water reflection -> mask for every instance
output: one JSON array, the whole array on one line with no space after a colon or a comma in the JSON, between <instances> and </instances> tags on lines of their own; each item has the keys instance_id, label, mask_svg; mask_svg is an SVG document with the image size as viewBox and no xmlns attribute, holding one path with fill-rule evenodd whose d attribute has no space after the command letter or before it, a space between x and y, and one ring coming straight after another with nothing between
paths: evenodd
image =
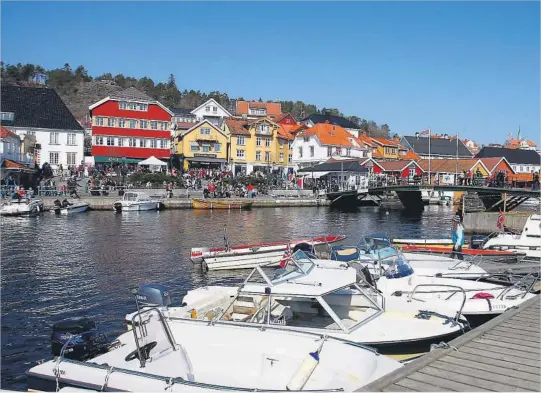
<instances>
[{"instance_id":1,"label":"water reflection","mask_svg":"<svg viewBox=\"0 0 541 393\"><path fill-rule=\"evenodd\" d=\"M356 244L364 233L383 232L395 237L449 236L452 209L439 206L429 206L421 216L411 217L400 211L386 210L368 206L352 213L320 207L306 208L269 208L246 211L196 211L188 210L118 214L112 212L92 212L68 217L45 214L39 217L23 218L2 218L1 223L2 257L1 261L2 325L2 389L26 390L24 372L39 360L50 356L49 339L53 323L64 318L86 316L91 317L113 336L123 331L123 319L126 313L134 311L134 300L130 290L148 282L166 283L179 293L204 285L240 283L249 271L223 271L204 273L189 260L189 249L197 245L223 246L223 230L226 226L230 244L254 243L328 234L345 234L349 236L345 243Z\"/></svg>"}]
</instances>

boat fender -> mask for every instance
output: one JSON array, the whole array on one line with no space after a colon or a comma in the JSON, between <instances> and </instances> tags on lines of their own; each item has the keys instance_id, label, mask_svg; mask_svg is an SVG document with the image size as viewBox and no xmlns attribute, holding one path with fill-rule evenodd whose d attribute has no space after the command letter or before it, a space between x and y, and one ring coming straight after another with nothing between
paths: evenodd
<instances>
[{"instance_id":1,"label":"boat fender","mask_svg":"<svg viewBox=\"0 0 541 393\"><path fill-rule=\"evenodd\" d=\"M319 352L310 352L299 368L286 386L287 391L297 391L302 390L308 380L319 363Z\"/></svg>"},{"instance_id":2,"label":"boat fender","mask_svg":"<svg viewBox=\"0 0 541 393\"><path fill-rule=\"evenodd\" d=\"M197 319L197 311L195 309L191 309L190 312L190 317L193 319Z\"/></svg>"}]
</instances>

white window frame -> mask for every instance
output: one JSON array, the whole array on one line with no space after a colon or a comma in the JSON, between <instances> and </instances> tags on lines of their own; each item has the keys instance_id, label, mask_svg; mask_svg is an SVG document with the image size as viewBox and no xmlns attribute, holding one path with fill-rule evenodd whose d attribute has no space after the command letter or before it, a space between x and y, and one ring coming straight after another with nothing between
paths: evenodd
<instances>
[{"instance_id":1,"label":"white window frame","mask_svg":"<svg viewBox=\"0 0 541 393\"><path fill-rule=\"evenodd\" d=\"M116 119L114 118L108 118L108 127L115 127Z\"/></svg>"},{"instance_id":2,"label":"white window frame","mask_svg":"<svg viewBox=\"0 0 541 393\"><path fill-rule=\"evenodd\" d=\"M211 147L210 143L203 143L202 146L202 150L203 152L207 152L207 153L211 151Z\"/></svg>"},{"instance_id":3,"label":"white window frame","mask_svg":"<svg viewBox=\"0 0 541 393\"><path fill-rule=\"evenodd\" d=\"M133 119L130 119L129 122L129 128L133 128L131 129L137 128L137 120Z\"/></svg>"},{"instance_id":4,"label":"white window frame","mask_svg":"<svg viewBox=\"0 0 541 393\"><path fill-rule=\"evenodd\" d=\"M145 148L146 146L146 140L144 138L140 138L139 141L138 147L139 146L141 148Z\"/></svg>"},{"instance_id":5,"label":"white window frame","mask_svg":"<svg viewBox=\"0 0 541 393\"><path fill-rule=\"evenodd\" d=\"M261 161L261 151L256 151L255 160L257 161Z\"/></svg>"},{"instance_id":6,"label":"white window frame","mask_svg":"<svg viewBox=\"0 0 541 393\"><path fill-rule=\"evenodd\" d=\"M314 157L315 153L315 149L314 146L310 146L310 157Z\"/></svg>"},{"instance_id":7,"label":"white window frame","mask_svg":"<svg viewBox=\"0 0 541 393\"><path fill-rule=\"evenodd\" d=\"M215 143L214 146L214 151L216 152L220 152L221 150L221 144L219 143Z\"/></svg>"},{"instance_id":8,"label":"white window frame","mask_svg":"<svg viewBox=\"0 0 541 393\"><path fill-rule=\"evenodd\" d=\"M256 136L256 146L262 146L262 138L258 136L257 138Z\"/></svg>"},{"instance_id":9,"label":"white window frame","mask_svg":"<svg viewBox=\"0 0 541 393\"><path fill-rule=\"evenodd\" d=\"M56 151L50 151L49 154L49 164L54 165L59 165L60 163L60 152ZM53 160L53 158L54 157L57 159Z\"/></svg>"},{"instance_id":10,"label":"white window frame","mask_svg":"<svg viewBox=\"0 0 541 393\"><path fill-rule=\"evenodd\" d=\"M134 138L128 138L128 146L131 147L137 147L137 140Z\"/></svg>"},{"instance_id":11,"label":"white window frame","mask_svg":"<svg viewBox=\"0 0 541 393\"><path fill-rule=\"evenodd\" d=\"M210 128L206 127L202 128L200 128L200 134L203 135L210 135L211 131Z\"/></svg>"},{"instance_id":12,"label":"white window frame","mask_svg":"<svg viewBox=\"0 0 541 393\"><path fill-rule=\"evenodd\" d=\"M148 127L148 121L146 120L140 120L139 123L139 128L142 129L147 129Z\"/></svg>"},{"instance_id":13,"label":"white window frame","mask_svg":"<svg viewBox=\"0 0 541 393\"><path fill-rule=\"evenodd\" d=\"M237 135L236 138L237 142L237 146L245 146L245 137L240 135Z\"/></svg>"},{"instance_id":14,"label":"white window frame","mask_svg":"<svg viewBox=\"0 0 541 393\"><path fill-rule=\"evenodd\" d=\"M237 149L237 158L240 159L245 159L245 150L241 149Z\"/></svg>"},{"instance_id":15,"label":"white window frame","mask_svg":"<svg viewBox=\"0 0 541 393\"><path fill-rule=\"evenodd\" d=\"M115 141L114 137L112 137L108 136L107 138L106 136L106 145L109 146L115 146Z\"/></svg>"},{"instance_id":16,"label":"white window frame","mask_svg":"<svg viewBox=\"0 0 541 393\"><path fill-rule=\"evenodd\" d=\"M196 142L191 142L190 147L190 151L193 152L198 152L200 151L200 147L198 143Z\"/></svg>"},{"instance_id":17,"label":"white window frame","mask_svg":"<svg viewBox=\"0 0 541 393\"><path fill-rule=\"evenodd\" d=\"M51 132L50 134L49 145L59 145L59 133L57 132Z\"/></svg>"},{"instance_id":18,"label":"white window frame","mask_svg":"<svg viewBox=\"0 0 541 393\"><path fill-rule=\"evenodd\" d=\"M124 145L124 139L126 138L118 137L118 145L119 147L123 147Z\"/></svg>"},{"instance_id":19,"label":"white window frame","mask_svg":"<svg viewBox=\"0 0 541 393\"><path fill-rule=\"evenodd\" d=\"M150 139L150 148L157 148L157 140L155 139Z\"/></svg>"},{"instance_id":20,"label":"white window frame","mask_svg":"<svg viewBox=\"0 0 541 393\"><path fill-rule=\"evenodd\" d=\"M67 145L70 146L77 146L76 138L77 134L73 133L68 133L67 136Z\"/></svg>"},{"instance_id":21,"label":"white window frame","mask_svg":"<svg viewBox=\"0 0 541 393\"><path fill-rule=\"evenodd\" d=\"M269 151L265 151L265 162L270 162L271 160L270 152Z\"/></svg>"},{"instance_id":22,"label":"white window frame","mask_svg":"<svg viewBox=\"0 0 541 393\"><path fill-rule=\"evenodd\" d=\"M104 117L99 116L97 117L96 118L96 126L103 126L104 124Z\"/></svg>"},{"instance_id":23,"label":"white window frame","mask_svg":"<svg viewBox=\"0 0 541 393\"><path fill-rule=\"evenodd\" d=\"M156 121L151 120L150 123L150 128L153 130L157 130L158 128L158 122Z\"/></svg>"},{"instance_id":24,"label":"white window frame","mask_svg":"<svg viewBox=\"0 0 541 393\"><path fill-rule=\"evenodd\" d=\"M284 160L284 153L282 152L281 151L279 156L280 158L280 162L283 162Z\"/></svg>"},{"instance_id":25,"label":"white window frame","mask_svg":"<svg viewBox=\"0 0 541 393\"><path fill-rule=\"evenodd\" d=\"M126 124L126 119L122 118L121 117L118 121L118 128L124 128Z\"/></svg>"},{"instance_id":26,"label":"white window frame","mask_svg":"<svg viewBox=\"0 0 541 393\"><path fill-rule=\"evenodd\" d=\"M270 138L265 138L265 147L271 147L271 143L272 139Z\"/></svg>"},{"instance_id":27,"label":"white window frame","mask_svg":"<svg viewBox=\"0 0 541 393\"><path fill-rule=\"evenodd\" d=\"M76 161L77 155L77 153L75 152L66 152L66 161L67 165L77 165L77 159ZM72 160L69 159L72 158Z\"/></svg>"},{"instance_id":28,"label":"white window frame","mask_svg":"<svg viewBox=\"0 0 541 393\"><path fill-rule=\"evenodd\" d=\"M95 145L104 145L104 141L103 136L99 135L100 136L95 136Z\"/></svg>"}]
</instances>

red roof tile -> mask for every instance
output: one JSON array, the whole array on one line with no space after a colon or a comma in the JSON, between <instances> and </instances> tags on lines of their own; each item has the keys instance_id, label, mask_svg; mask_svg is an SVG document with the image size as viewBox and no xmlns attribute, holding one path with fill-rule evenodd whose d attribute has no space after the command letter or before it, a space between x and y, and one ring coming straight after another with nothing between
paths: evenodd
<instances>
[{"instance_id":1,"label":"red roof tile","mask_svg":"<svg viewBox=\"0 0 541 393\"><path fill-rule=\"evenodd\" d=\"M249 108L266 108L268 116L277 117L282 115L281 107L280 103L267 102L267 103L263 102L251 101L250 102L246 101L236 101L236 114L239 115L249 115Z\"/></svg>"},{"instance_id":2,"label":"red roof tile","mask_svg":"<svg viewBox=\"0 0 541 393\"><path fill-rule=\"evenodd\" d=\"M305 129L297 135L308 136L315 135L323 145L327 145L362 148L363 145L361 141L343 128L337 125L325 123L318 123L312 127ZM350 141L352 140L356 142L357 146Z\"/></svg>"},{"instance_id":3,"label":"red roof tile","mask_svg":"<svg viewBox=\"0 0 541 393\"><path fill-rule=\"evenodd\" d=\"M20 139L17 135L3 126L0 126L0 138L8 138L8 137Z\"/></svg>"},{"instance_id":4,"label":"red roof tile","mask_svg":"<svg viewBox=\"0 0 541 393\"><path fill-rule=\"evenodd\" d=\"M250 136L250 134L247 128L245 127L249 124L246 120L232 119L225 119L225 122L232 135L245 135Z\"/></svg>"}]
</instances>

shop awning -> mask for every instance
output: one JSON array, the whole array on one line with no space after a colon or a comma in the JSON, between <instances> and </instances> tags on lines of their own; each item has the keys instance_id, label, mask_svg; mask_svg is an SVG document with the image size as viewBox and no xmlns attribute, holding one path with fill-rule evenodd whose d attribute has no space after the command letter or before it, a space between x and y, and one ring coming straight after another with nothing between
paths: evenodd
<instances>
[{"instance_id":1,"label":"shop awning","mask_svg":"<svg viewBox=\"0 0 541 393\"><path fill-rule=\"evenodd\" d=\"M197 162L216 163L226 163L226 160L221 158L207 157L186 157L186 160L192 162Z\"/></svg>"},{"instance_id":2,"label":"shop awning","mask_svg":"<svg viewBox=\"0 0 541 393\"><path fill-rule=\"evenodd\" d=\"M126 158L120 157L98 156L94 156L94 159L95 163L106 163L110 164L115 163L123 164L132 163L138 163L144 159L145 158Z\"/></svg>"}]
</instances>

